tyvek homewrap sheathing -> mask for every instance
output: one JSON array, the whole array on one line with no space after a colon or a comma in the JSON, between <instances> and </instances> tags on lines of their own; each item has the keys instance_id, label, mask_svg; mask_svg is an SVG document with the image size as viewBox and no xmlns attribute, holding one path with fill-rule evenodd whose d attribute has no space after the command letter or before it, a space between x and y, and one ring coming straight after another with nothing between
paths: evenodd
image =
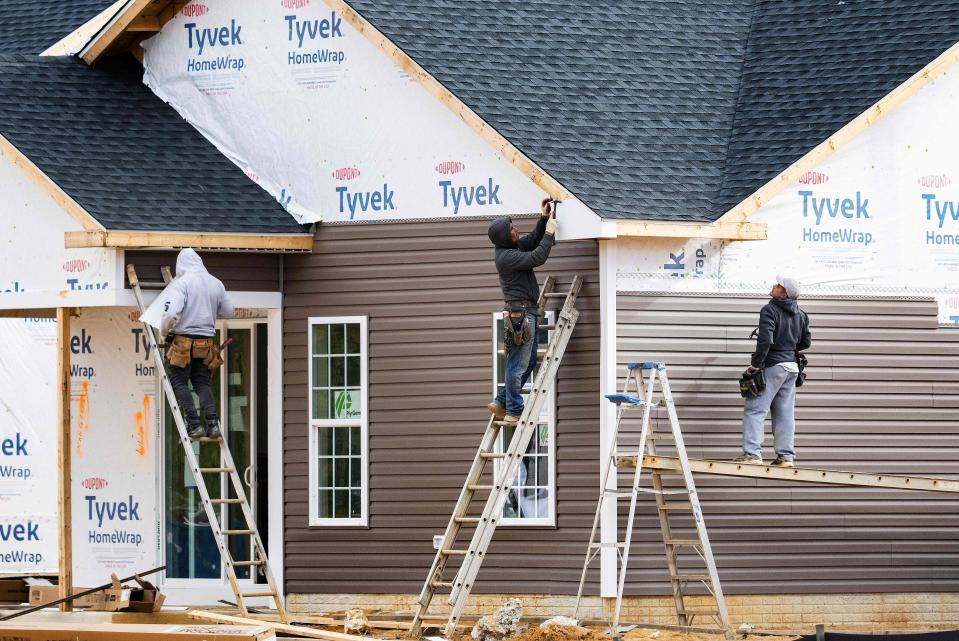
<instances>
[{"instance_id":1,"label":"tyvek homewrap sheathing","mask_svg":"<svg viewBox=\"0 0 959 641\"><path fill-rule=\"evenodd\" d=\"M190 3L154 37L144 42L145 82L272 195L300 222L356 220L360 221L453 216L507 214L535 211L544 193L450 111L413 80L321 0L210 0Z\"/></svg>"},{"instance_id":2,"label":"tyvek homewrap sheathing","mask_svg":"<svg viewBox=\"0 0 959 641\"><path fill-rule=\"evenodd\" d=\"M100 584L113 572L123 575L154 566L159 554L156 468L159 461L155 370L146 349L141 326L133 309L85 309L71 324L70 353L71 362L72 518L74 584L79 585ZM56 322L43 319L0 319L0 508L0 572L56 572L58 567L56 356Z\"/></svg>"},{"instance_id":3,"label":"tyvek homewrap sheathing","mask_svg":"<svg viewBox=\"0 0 959 641\"><path fill-rule=\"evenodd\" d=\"M744 292L767 291L778 273L793 275L804 282L806 293L935 296L940 303L940 321L959 324L959 163L954 150L959 131L954 112L959 96L959 74L946 72L815 169L804 174L749 218L751 222L768 224L768 240L747 242L644 240L618 242L618 290L623 291L659 290Z\"/></svg>"}]
</instances>

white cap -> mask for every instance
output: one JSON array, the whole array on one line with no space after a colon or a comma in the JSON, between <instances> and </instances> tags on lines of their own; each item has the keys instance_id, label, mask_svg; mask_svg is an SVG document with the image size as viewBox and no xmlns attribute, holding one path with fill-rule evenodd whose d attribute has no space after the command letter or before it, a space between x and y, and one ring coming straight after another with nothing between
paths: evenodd
<instances>
[{"instance_id":1,"label":"white cap","mask_svg":"<svg viewBox=\"0 0 959 641\"><path fill-rule=\"evenodd\" d=\"M785 290L788 298L793 299L798 299L800 294L800 285L799 281L793 278L781 275L776 275L776 283L782 286Z\"/></svg>"}]
</instances>

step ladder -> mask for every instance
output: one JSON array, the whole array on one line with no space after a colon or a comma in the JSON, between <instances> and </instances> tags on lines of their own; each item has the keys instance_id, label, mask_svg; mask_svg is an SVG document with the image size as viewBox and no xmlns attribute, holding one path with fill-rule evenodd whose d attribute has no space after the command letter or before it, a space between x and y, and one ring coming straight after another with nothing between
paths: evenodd
<instances>
[{"instance_id":1,"label":"step ladder","mask_svg":"<svg viewBox=\"0 0 959 641\"><path fill-rule=\"evenodd\" d=\"M227 576L242 616L249 615L244 599L263 597L272 597L281 622L288 623L289 619L275 582L261 538L240 477L228 446L225 432L222 438L213 439L204 437L193 441L188 437L185 422L168 377L163 356L155 329L144 323L144 328L162 385L189 465L215 540L225 567ZM192 446L194 442L205 442L218 443L220 450L220 467L200 467L197 455ZM243 592L236 576L237 567L250 567L250 577L256 576L256 568L261 569L267 582L266 589ZM243 529L231 529L222 527L218 517L221 505L235 505L240 508L245 524ZM228 485L221 481L220 488L225 491L223 497L211 498L206 483L207 476L228 474L235 497L229 497ZM234 560L227 540L246 536L252 545L244 547L254 550L251 559ZM133 265L127 265L127 275L142 314L146 309L139 281ZM165 283L171 280L168 267L162 270Z\"/></svg>"},{"instance_id":2,"label":"step ladder","mask_svg":"<svg viewBox=\"0 0 959 641\"><path fill-rule=\"evenodd\" d=\"M579 315L575 305L583 279L576 275L568 291L555 292L555 279L549 277L544 283L538 303L540 317L544 318L547 303L552 299L562 299L562 304L552 325L541 325L538 329L553 331L545 353L539 361L525 406L508 445L501 453L495 449L501 429L512 424L490 418L418 600L418 607L413 620L412 633L418 637L429 607L438 590L449 590L448 602L452 607L444 633L449 639L453 635L487 551L524 455L540 421L540 413L554 383L559 366ZM479 492L488 492L481 517L467 517L471 504ZM448 561L452 556L463 559L452 581L443 581ZM481 485L486 463L492 460L498 462L492 471L493 485ZM464 528L473 528L471 540L465 548L457 548L456 541Z\"/></svg>"},{"instance_id":3,"label":"step ladder","mask_svg":"<svg viewBox=\"0 0 959 641\"><path fill-rule=\"evenodd\" d=\"M697 619L710 619L717 628L713 630L732 638L728 614L669 384L665 364L653 362L629 363L622 393L607 395L607 399L616 405L616 425L609 439L608 458L603 472L601 490L577 595L574 617L578 615L588 568L603 549L615 548L619 562L616 600L610 626L612 638L618 639L622 603L639 494L651 493L655 498L679 627L692 629ZM623 542L605 543L596 540L604 504L627 498L631 500ZM673 442L680 465L681 472L650 470L651 488L641 487L643 455L655 456L657 444ZM624 418L637 410L643 410L638 445L620 446L620 429ZM618 467L633 465L635 459L632 487L628 490L608 489L611 475L617 474ZM716 607L694 608L689 605L688 585L703 584ZM674 537L671 517L691 514L695 527L695 536L690 538ZM651 422L653 409L666 407L671 432L656 433ZM680 551L696 551L703 569L695 572L679 566ZM663 476L680 475L683 488L667 488ZM654 398L657 378L661 388L660 398ZM649 375L644 385L643 375L646 371Z\"/></svg>"}]
</instances>

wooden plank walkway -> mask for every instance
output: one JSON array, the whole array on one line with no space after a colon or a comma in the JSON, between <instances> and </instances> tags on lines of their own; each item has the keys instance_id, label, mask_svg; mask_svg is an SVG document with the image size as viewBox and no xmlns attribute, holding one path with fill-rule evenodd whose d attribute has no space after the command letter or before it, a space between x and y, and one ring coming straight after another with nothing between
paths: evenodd
<instances>
[{"instance_id":1,"label":"wooden plank walkway","mask_svg":"<svg viewBox=\"0 0 959 641\"><path fill-rule=\"evenodd\" d=\"M805 468L785 468L762 465L745 464L723 461L689 459L691 469L695 473L748 478L757 478L834 485L875 487L910 490L955 493L959 493L959 479L953 479L891 475L884 475ZM644 469L655 469L660 471L681 473L679 461L676 457L659 456L644 456ZM617 463L624 466L635 466L636 456L618 457Z\"/></svg>"}]
</instances>

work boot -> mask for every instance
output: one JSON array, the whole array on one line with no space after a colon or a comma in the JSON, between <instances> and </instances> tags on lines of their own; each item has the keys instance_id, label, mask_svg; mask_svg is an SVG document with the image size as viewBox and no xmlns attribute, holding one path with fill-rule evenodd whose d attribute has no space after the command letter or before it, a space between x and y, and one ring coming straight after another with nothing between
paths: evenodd
<instances>
[{"instance_id":1,"label":"work boot","mask_svg":"<svg viewBox=\"0 0 959 641\"><path fill-rule=\"evenodd\" d=\"M494 401L488 404L487 407L488 411L493 415L494 419L498 421L503 420L506 414L506 410L499 402L494 400Z\"/></svg>"},{"instance_id":2,"label":"work boot","mask_svg":"<svg viewBox=\"0 0 959 641\"><path fill-rule=\"evenodd\" d=\"M198 423L193 425L188 425L187 429L187 433L188 437L192 440L196 440L202 438L206 436L206 432L201 424Z\"/></svg>"},{"instance_id":3,"label":"work boot","mask_svg":"<svg viewBox=\"0 0 959 641\"><path fill-rule=\"evenodd\" d=\"M506 423L510 424L515 425L519 422L520 417L518 415L506 414L502 420Z\"/></svg>"},{"instance_id":4,"label":"work boot","mask_svg":"<svg viewBox=\"0 0 959 641\"><path fill-rule=\"evenodd\" d=\"M208 438L217 439L221 438L221 434L218 417L207 417L206 422L207 424L206 435Z\"/></svg>"},{"instance_id":5,"label":"work boot","mask_svg":"<svg viewBox=\"0 0 959 641\"><path fill-rule=\"evenodd\" d=\"M735 458L734 458L732 462L737 463L758 465L762 465L764 464L762 459L763 458L745 453Z\"/></svg>"},{"instance_id":6,"label":"work boot","mask_svg":"<svg viewBox=\"0 0 959 641\"><path fill-rule=\"evenodd\" d=\"M794 466L793 461L785 459L784 457L780 455L769 465L773 466L787 468L793 468Z\"/></svg>"}]
</instances>

